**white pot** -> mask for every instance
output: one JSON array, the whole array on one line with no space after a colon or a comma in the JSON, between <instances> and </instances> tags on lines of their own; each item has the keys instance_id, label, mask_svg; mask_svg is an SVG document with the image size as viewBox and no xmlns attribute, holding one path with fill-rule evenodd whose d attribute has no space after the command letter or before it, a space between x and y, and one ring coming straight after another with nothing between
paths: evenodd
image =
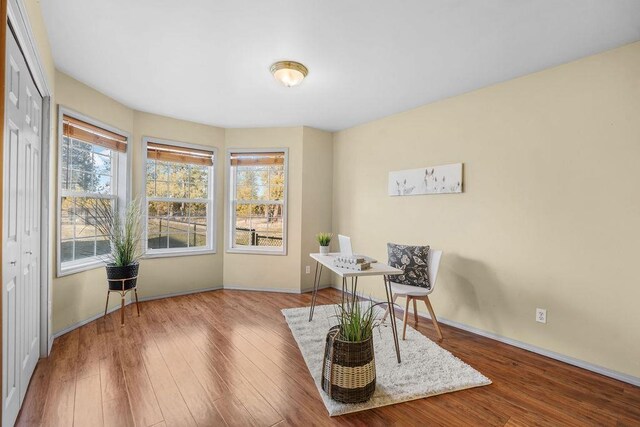
<instances>
[{"instance_id":1,"label":"white pot","mask_svg":"<svg viewBox=\"0 0 640 427\"><path fill-rule=\"evenodd\" d=\"M328 255L329 253L329 246L320 246L320 254L323 255Z\"/></svg>"}]
</instances>

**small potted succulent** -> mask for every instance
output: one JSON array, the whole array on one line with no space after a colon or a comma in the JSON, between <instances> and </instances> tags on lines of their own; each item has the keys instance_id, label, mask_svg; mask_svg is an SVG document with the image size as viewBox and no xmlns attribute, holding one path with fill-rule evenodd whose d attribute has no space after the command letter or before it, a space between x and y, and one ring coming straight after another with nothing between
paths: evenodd
<instances>
[{"instance_id":1,"label":"small potted succulent","mask_svg":"<svg viewBox=\"0 0 640 427\"><path fill-rule=\"evenodd\" d=\"M320 246L320 254L324 255L328 255L329 253L329 247L332 237L332 233L319 233L315 236Z\"/></svg>"}]
</instances>

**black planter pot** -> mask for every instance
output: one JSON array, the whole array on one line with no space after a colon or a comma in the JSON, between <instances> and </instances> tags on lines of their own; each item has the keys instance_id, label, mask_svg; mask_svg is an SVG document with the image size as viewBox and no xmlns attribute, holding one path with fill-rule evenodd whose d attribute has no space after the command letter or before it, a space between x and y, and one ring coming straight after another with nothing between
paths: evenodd
<instances>
[{"instance_id":1,"label":"black planter pot","mask_svg":"<svg viewBox=\"0 0 640 427\"><path fill-rule=\"evenodd\" d=\"M128 290L136 286L139 267L139 262L125 266L116 266L113 264L107 264L106 269L107 277L109 285L109 290L118 291ZM128 280L124 280L124 285L122 279L130 279Z\"/></svg>"}]
</instances>

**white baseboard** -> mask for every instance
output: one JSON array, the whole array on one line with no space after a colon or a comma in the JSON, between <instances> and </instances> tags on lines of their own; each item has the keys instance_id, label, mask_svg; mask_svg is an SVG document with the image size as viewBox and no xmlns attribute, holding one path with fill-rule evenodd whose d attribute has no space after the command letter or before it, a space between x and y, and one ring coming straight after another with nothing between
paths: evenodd
<instances>
[{"instance_id":1,"label":"white baseboard","mask_svg":"<svg viewBox=\"0 0 640 427\"><path fill-rule=\"evenodd\" d=\"M193 294L205 292L224 289L222 286L214 286L216 287L205 288L186 291L176 292L159 295L149 296L139 298L140 301L149 301L173 297Z\"/></svg>"},{"instance_id":2,"label":"white baseboard","mask_svg":"<svg viewBox=\"0 0 640 427\"><path fill-rule=\"evenodd\" d=\"M172 297L197 293L223 289L221 286L185 291L153 296L141 297L138 299L142 302ZM51 347L53 344L53 339L63 335L89 323L105 315L101 312L79 322L77 322L61 330L54 333L51 339L50 344L49 352L51 351ZM106 312L108 314L120 309L119 304ZM133 302L129 300L124 304L127 306Z\"/></svg>"},{"instance_id":3,"label":"white baseboard","mask_svg":"<svg viewBox=\"0 0 640 427\"><path fill-rule=\"evenodd\" d=\"M262 288L246 287L235 285L226 285L226 283L223 287L224 290L248 291L257 291L278 293L299 294L302 292L298 289L291 289L269 288Z\"/></svg>"},{"instance_id":4,"label":"white baseboard","mask_svg":"<svg viewBox=\"0 0 640 427\"><path fill-rule=\"evenodd\" d=\"M640 387L640 378L604 367L533 345L478 328L445 318L439 318L439 322L478 335L538 354L609 377ZM255 291L296 294L304 293L312 290L279 289L275 288L252 288L230 285L213 287L140 298L140 301L147 301L178 296L223 289L227 290L248 291ZM54 339L103 316L101 312L89 318L71 325L55 333L49 342L49 352ZM320 289L332 287L335 289L340 290L336 285L322 285ZM424 319L430 321L429 317L420 312L419 316ZM117 306L107 311L110 313L121 308ZM377 298L373 300L380 302ZM129 305L131 301L125 304Z\"/></svg>"},{"instance_id":5,"label":"white baseboard","mask_svg":"<svg viewBox=\"0 0 640 427\"><path fill-rule=\"evenodd\" d=\"M228 290L249 291L277 292L284 293L301 294L300 290L270 288L252 288L230 285L226 285L222 286L219 286L172 293L142 297L138 298L141 302L179 296L224 289ZM49 346L49 351L50 353L54 339L89 323L103 316L103 311L88 318L73 324L59 331L55 332L51 338ZM119 305L108 310L107 313L111 313L119 309ZM132 301L128 300L124 305L129 305Z\"/></svg>"},{"instance_id":6,"label":"white baseboard","mask_svg":"<svg viewBox=\"0 0 640 427\"><path fill-rule=\"evenodd\" d=\"M439 322L465 331L491 339L547 357L593 372L631 384L636 386L640 386L640 378L581 360L517 340L452 320L440 317L437 318ZM419 313L419 317L431 322L431 318L425 314ZM333 284L334 289L341 290L341 288ZM373 298L371 299L376 302L382 302L379 299Z\"/></svg>"},{"instance_id":7,"label":"white baseboard","mask_svg":"<svg viewBox=\"0 0 640 427\"><path fill-rule=\"evenodd\" d=\"M311 288L302 288L300 292L301 293L308 293L313 291L313 287L309 287ZM326 284L324 285L320 285L318 288L319 290L329 288L334 286L331 284Z\"/></svg>"},{"instance_id":8,"label":"white baseboard","mask_svg":"<svg viewBox=\"0 0 640 427\"><path fill-rule=\"evenodd\" d=\"M298 294L312 292L313 288L293 289L271 288L261 288L247 287L235 285L224 285L222 289L226 290L249 291L281 293ZM327 285L322 285L317 289L323 289L327 288L332 287L332 284L325 284Z\"/></svg>"},{"instance_id":9,"label":"white baseboard","mask_svg":"<svg viewBox=\"0 0 640 427\"><path fill-rule=\"evenodd\" d=\"M601 366L539 347L517 340L503 336L445 318L438 318L438 321L453 327L460 329L516 347L547 357L590 371L628 383L636 386L640 386L640 378L613 370ZM428 317L421 315L420 316L431 321Z\"/></svg>"},{"instance_id":10,"label":"white baseboard","mask_svg":"<svg viewBox=\"0 0 640 427\"><path fill-rule=\"evenodd\" d=\"M54 339L59 337L78 328L87 324L99 318L104 316L103 312L94 315L90 317L79 322L77 322L61 330L54 333L52 338ZM111 313L121 308L119 304L118 306L112 308L107 311L107 314ZM130 303L129 301L124 305L129 305Z\"/></svg>"}]
</instances>

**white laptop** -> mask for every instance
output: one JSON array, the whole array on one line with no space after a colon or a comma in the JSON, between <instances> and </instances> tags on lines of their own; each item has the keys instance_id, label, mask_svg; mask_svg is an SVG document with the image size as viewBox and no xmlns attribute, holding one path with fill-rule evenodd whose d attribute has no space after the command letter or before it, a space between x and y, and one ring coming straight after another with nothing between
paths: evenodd
<instances>
[{"instance_id":1,"label":"white laptop","mask_svg":"<svg viewBox=\"0 0 640 427\"><path fill-rule=\"evenodd\" d=\"M351 241L351 237L338 234L340 253L343 255L358 256L364 258L366 262L374 263L378 261L368 256L353 253Z\"/></svg>"}]
</instances>

